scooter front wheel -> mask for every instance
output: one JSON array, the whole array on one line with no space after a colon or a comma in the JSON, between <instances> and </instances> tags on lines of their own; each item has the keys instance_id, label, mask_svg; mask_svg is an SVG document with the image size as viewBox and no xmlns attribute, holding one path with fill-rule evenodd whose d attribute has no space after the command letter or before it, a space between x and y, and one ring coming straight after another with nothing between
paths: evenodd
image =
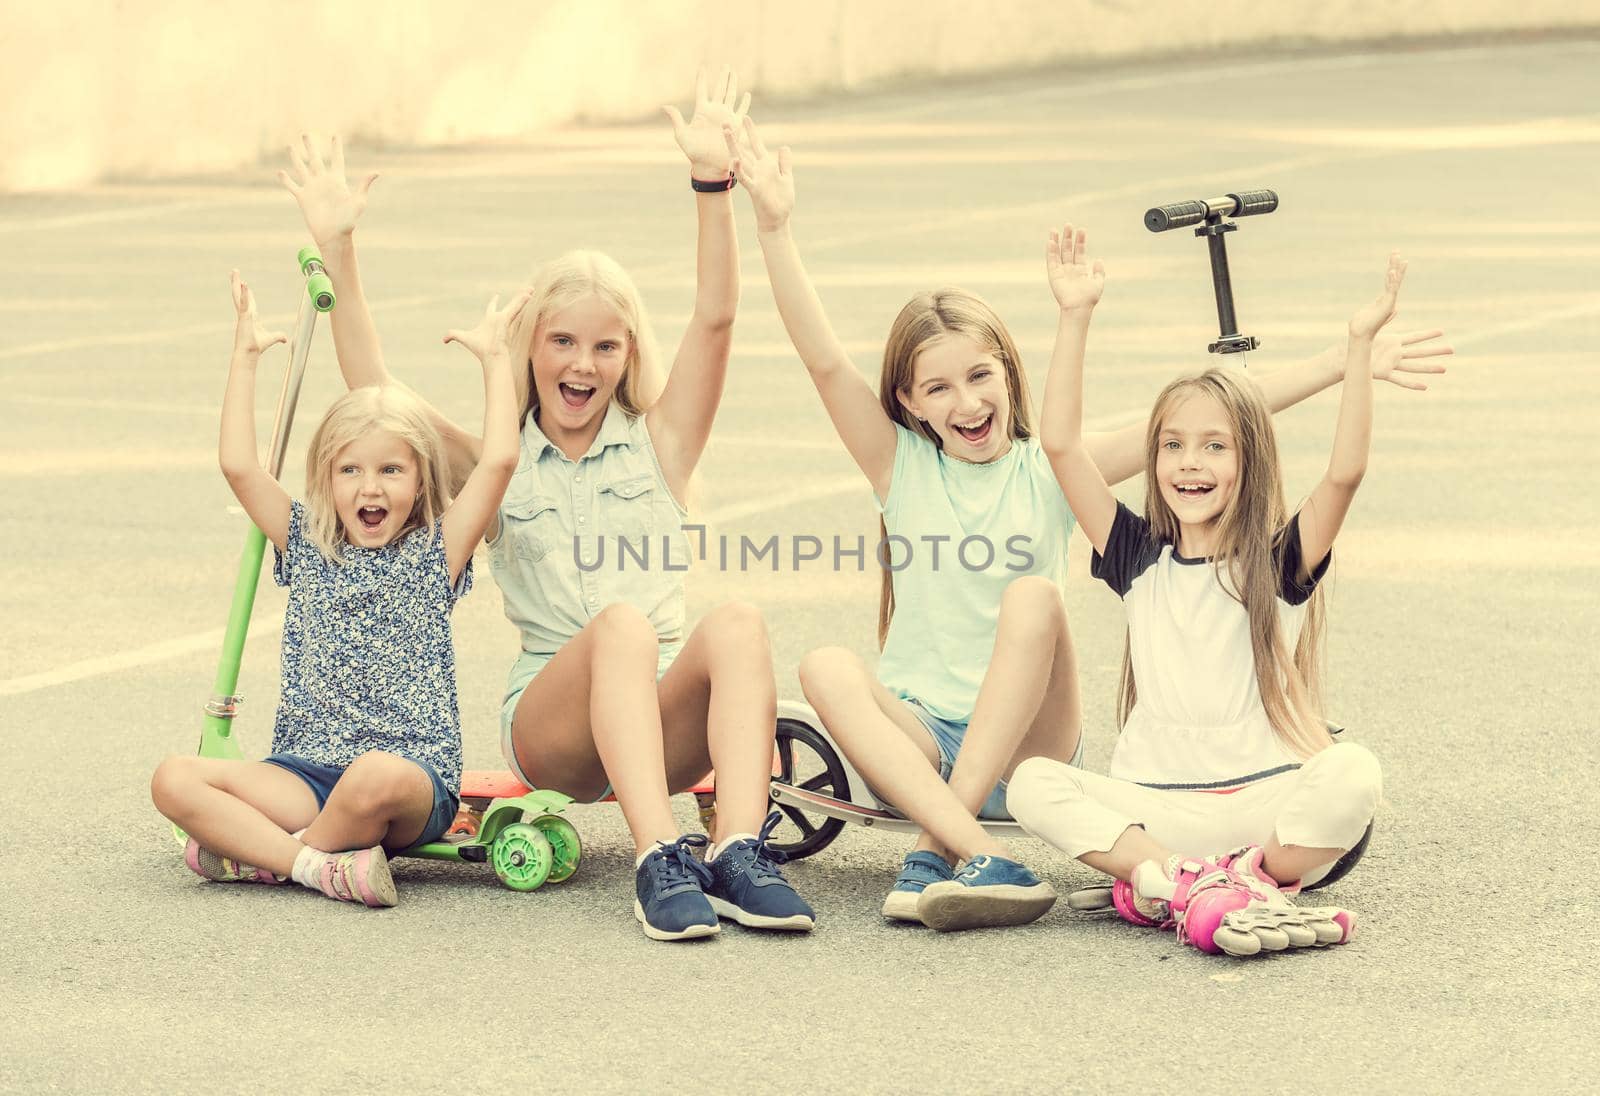
<instances>
[{"instance_id":1,"label":"scooter front wheel","mask_svg":"<svg viewBox=\"0 0 1600 1096\"><path fill-rule=\"evenodd\" d=\"M525 892L535 890L549 878L554 859L551 843L536 826L525 823L515 823L505 828L494 840L490 854L491 865L501 883L509 889Z\"/></svg>"}]
</instances>

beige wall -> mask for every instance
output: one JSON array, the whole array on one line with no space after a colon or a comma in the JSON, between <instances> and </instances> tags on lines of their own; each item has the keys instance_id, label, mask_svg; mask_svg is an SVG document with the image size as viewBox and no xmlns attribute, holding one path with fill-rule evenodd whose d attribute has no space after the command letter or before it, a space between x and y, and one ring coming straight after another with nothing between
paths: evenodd
<instances>
[{"instance_id":1,"label":"beige wall","mask_svg":"<svg viewBox=\"0 0 1600 1096\"><path fill-rule=\"evenodd\" d=\"M635 119L669 100L681 100L695 66L731 63L759 90L771 95L860 87L904 76L1003 71L1010 66L1288 42L1300 44L1521 29L1600 26L1600 0L1285 0L1236 6L1251 13L1249 26L1218 19L1234 5L1181 0L856 0L522 0L60 0L0 0L4 14L0 53L0 190L63 188L107 177L151 177L230 169L272 154L302 128L418 145L510 136L573 119Z\"/></svg>"}]
</instances>

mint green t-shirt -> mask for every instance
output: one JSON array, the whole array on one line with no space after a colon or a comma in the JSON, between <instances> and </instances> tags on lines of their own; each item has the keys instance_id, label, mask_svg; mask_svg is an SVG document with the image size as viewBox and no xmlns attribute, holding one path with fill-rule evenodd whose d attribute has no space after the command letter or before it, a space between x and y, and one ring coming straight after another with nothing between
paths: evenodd
<instances>
[{"instance_id":1,"label":"mint green t-shirt","mask_svg":"<svg viewBox=\"0 0 1600 1096\"><path fill-rule=\"evenodd\" d=\"M969 720L993 650L1002 596L1007 586L1023 576L1040 575L1062 584L1066 574L1067 545L1075 520L1036 438L1016 440L1004 457L983 465L952 459L931 441L896 424L897 443L888 497L880 503L889 539L887 553L893 573L895 609L878 667L879 680L900 698L915 698L932 714L958 723Z\"/></svg>"}]
</instances>

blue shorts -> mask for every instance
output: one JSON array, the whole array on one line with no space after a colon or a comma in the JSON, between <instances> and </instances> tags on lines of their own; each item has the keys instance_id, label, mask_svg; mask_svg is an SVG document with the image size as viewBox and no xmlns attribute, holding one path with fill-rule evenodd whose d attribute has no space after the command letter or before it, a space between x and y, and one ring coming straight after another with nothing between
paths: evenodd
<instances>
[{"instance_id":1,"label":"blue shorts","mask_svg":"<svg viewBox=\"0 0 1600 1096\"><path fill-rule=\"evenodd\" d=\"M456 815L459 804L458 797L450 792L438 774L429 764L412 758L404 758L423 770L429 778L433 789L433 808L428 820L414 846L434 842L445 833ZM322 765L287 754L275 754L262 759L267 763L281 767L299 777L306 783L316 798L319 811L323 808L334 786L343 774L344 768Z\"/></svg>"},{"instance_id":2,"label":"blue shorts","mask_svg":"<svg viewBox=\"0 0 1600 1096\"><path fill-rule=\"evenodd\" d=\"M967 731L968 722L947 720L930 712L916 698L908 697L902 701L918 719L933 739L940 756L939 768L941 779L948 781L952 773L956 757ZM977 818L992 820L1013 820L1006 806L1007 781L1001 779L978 811ZM1081 767L1084 749L1082 734L1074 755L1069 764L1075 767Z\"/></svg>"}]
</instances>

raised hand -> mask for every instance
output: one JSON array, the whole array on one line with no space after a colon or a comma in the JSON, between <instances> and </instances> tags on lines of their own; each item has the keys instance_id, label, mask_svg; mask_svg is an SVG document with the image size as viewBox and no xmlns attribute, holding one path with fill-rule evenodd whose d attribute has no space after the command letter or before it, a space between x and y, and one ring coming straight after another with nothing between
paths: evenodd
<instances>
[{"instance_id":1,"label":"raised hand","mask_svg":"<svg viewBox=\"0 0 1600 1096\"><path fill-rule=\"evenodd\" d=\"M257 316L254 296L247 284L241 280L238 270L231 270L231 284L233 300L236 311L235 351L257 356L264 351L274 345L287 342L287 336L282 333L268 331L261 325Z\"/></svg>"},{"instance_id":2,"label":"raised hand","mask_svg":"<svg viewBox=\"0 0 1600 1096\"><path fill-rule=\"evenodd\" d=\"M728 126L737 127L745 117L750 101L749 92L739 98L737 76L725 66L714 84L708 86L705 70L697 72L693 115L687 122L675 106L666 105L662 108L672 124L676 141L690 162L693 177L708 182L726 179L729 173L730 154L723 137L723 129Z\"/></svg>"},{"instance_id":3,"label":"raised hand","mask_svg":"<svg viewBox=\"0 0 1600 1096\"><path fill-rule=\"evenodd\" d=\"M452 329L442 338L445 344L456 343L468 350L486 365L494 358L502 358L509 363L508 333L510 324L530 299L532 289L524 289L503 309L498 308L498 294L491 299L479 324L472 329Z\"/></svg>"},{"instance_id":4,"label":"raised hand","mask_svg":"<svg viewBox=\"0 0 1600 1096\"><path fill-rule=\"evenodd\" d=\"M1371 374L1374 380L1383 380L1402 388L1417 391L1427 391L1427 383L1411 378L1413 374L1442 374L1446 372L1446 366L1417 360L1452 355L1454 349L1448 345L1423 346L1443 336L1443 330L1434 330L1394 334L1380 332L1373 341Z\"/></svg>"},{"instance_id":5,"label":"raised hand","mask_svg":"<svg viewBox=\"0 0 1600 1096\"><path fill-rule=\"evenodd\" d=\"M1105 281L1103 264L1097 260L1090 267L1086 244L1086 232L1067 223L1059 233L1051 230L1046 243L1046 265L1051 289L1062 311L1092 309L1101 299Z\"/></svg>"},{"instance_id":6,"label":"raised hand","mask_svg":"<svg viewBox=\"0 0 1600 1096\"><path fill-rule=\"evenodd\" d=\"M1408 266L1397 251L1392 251L1389 257L1383 290L1372 304L1359 309L1351 318L1348 329L1351 338L1373 338L1393 317L1396 311L1398 293Z\"/></svg>"},{"instance_id":7,"label":"raised hand","mask_svg":"<svg viewBox=\"0 0 1600 1096\"><path fill-rule=\"evenodd\" d=\"M296 200L312 238L319 246L328 247L342 236L349 236L365 208L370 187L379 176L369 172L353 190L348 183L341 141L336 135L332 139L329 159L325 162L315 142L307 135L302 135L300 143L288 146L291 170L278 172L278 179Z\"/></svg>"},{"instance_id":8,"label":"raised hand","mask_svg":"<svg viewBox=\"0 0 1600 1096\"><path fill-rule=\"evenodd\" d=\"M756 214L758 229L765 231L781 227L788 221L795 203L795 186L791 168L790 148L781 146L775 156L769 153L752 119L744 117L741 131L727 125L722 132L725 146L731 158L731 168L739 182L749 193Z\"/></svg>"}]
</instances>

